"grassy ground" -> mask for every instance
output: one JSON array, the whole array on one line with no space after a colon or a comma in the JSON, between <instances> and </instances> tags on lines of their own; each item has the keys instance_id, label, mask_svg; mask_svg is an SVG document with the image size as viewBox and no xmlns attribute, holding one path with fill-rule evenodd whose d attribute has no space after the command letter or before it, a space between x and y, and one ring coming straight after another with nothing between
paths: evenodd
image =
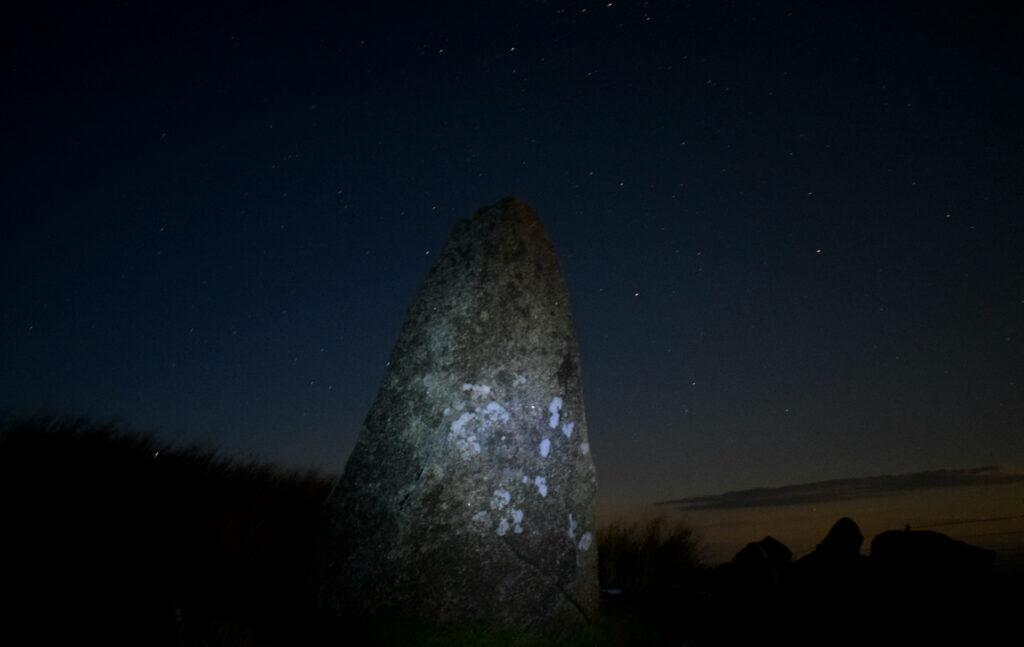
<instances>
[{"instance_id":1,"label":"grassy ground","mask_svg":"<svg viewBox=\"0 0 1024 647\"><path fill-rule=\"evenodd\" d=\"M277 619L295 616L313 525L333 480L321 474L283 472L266 465L234 461L197 447L172 448L145 436L80 420L37 419L8 422L0 435L0 506L6 517L0 545L5 587L17 596L17 612L10 615L41 638L58 634L102 637L110 644L171 645L273 644L274 637L291 633L290 622ZM63 619L58 624L50 620L55 611Z\"/></svg>"},{"instance_id":2,"label":"grassy ground","mask_svg":"<svg viewBox=\"0 0 1024 647\"><path fill-rule=\"evenodd\" d=\"M32 644L83 644L184 647L307 645L459 645L537 647L660 645L707 647L788 644L884 644L926 637L932 645L955 639L976 643L1013 619L1024 599L1024 573L1000 573L990 589L960 593L972 604L945 605L933 596L924 607L908 595L905 609L880 609L869 600L852 608L835 603L842 582L829 591L762 590L728 570L703 567L699 539L692 528L659 518L631 525L608 525L598 533L601 587L601 610L592 624L545 636L476 626L392 619L330 629L321 626L306 604L312 542L321 507L334 480L330 475L282 471L267 465L232 460L202 448L164 446L150 437L80 420L9 420L0 431L0 508L4 521L0 539L0 586L15 602L5 608L0 644L27 644L13 637L28 635ZM899 620L899 629L886 629L880 618Z\"/></svg>"}]
</instances>

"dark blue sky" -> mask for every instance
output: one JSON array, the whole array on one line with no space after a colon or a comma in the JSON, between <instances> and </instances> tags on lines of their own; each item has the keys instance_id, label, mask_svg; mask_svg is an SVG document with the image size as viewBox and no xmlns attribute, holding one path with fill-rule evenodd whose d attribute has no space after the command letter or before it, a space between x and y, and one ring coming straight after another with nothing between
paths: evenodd
<instances>
[{"instance_id":1,"label":"dark blue sky","mask_svg":"<svg viewBox=\"0 0 1024 647\"><path fill-rule=\"evenodd\" d=\"M62 9L3 9L0 209L0 410L8 414L67 413L117 420L184 442L202 441L239 455L340 470L373 398L406 309L455 222L509 194L530 201L550 229L569 283L581 351L587 413L603 500L649 501L792 483L1024 461L1024 100L1020 13L987 5L945 9L926 3L764 3L576 2L327 3L300 8L213 2L191 10L182 3L71 3Z\"/></svg>"}]
</instances>

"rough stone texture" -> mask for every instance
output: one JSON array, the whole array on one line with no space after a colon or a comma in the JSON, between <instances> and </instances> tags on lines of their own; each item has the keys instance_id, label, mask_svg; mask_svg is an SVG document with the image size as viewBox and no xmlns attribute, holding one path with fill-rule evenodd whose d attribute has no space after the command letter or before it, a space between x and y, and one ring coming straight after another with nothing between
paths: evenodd
<instances>
[{"instance_id":1,"label":"rough stone texture","mask_svg":"<svg viewBox=\"0 0 1024 647\"><path fill-rule=\"evenodd\" d=\"M479 210L473 219L459 222L408 313L378 393L343 474L326 505L328 524L320 592L321 605L334 617L392 614L540 629L591 618L598 602L597 559L594 524L596 479L587 436L578 357L566 286L553 248L537 215L522 201L512 198Z\"/></svg>"}]
</instances>

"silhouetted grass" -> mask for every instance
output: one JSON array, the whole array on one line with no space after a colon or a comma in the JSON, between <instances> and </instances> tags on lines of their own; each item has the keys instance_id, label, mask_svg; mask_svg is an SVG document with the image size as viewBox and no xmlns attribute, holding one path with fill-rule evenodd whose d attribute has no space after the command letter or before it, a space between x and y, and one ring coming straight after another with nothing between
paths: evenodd
<instances>
[{"instance_id":1,"label":"silhouetted grass","mask_svg":"<svg viewBox=\"0 0 1024 647\"><path fill-rule=\"evenodd\" d=\"M694 621L703 615L702 605L705 601L697 598L696 593L704 584L709 571L701 563L702 548L698 532L681 519L670 521L665 515L629 523L613 522L598 530L599 580L602 588L601 619L611 631L608 644L624 645L701 644L691 642L702 630Z\"/></svg>"},{"instance_id":2,"label":"silhouetted grass","mask_svg":"<svg viewBox=\"0 0 1024 647\"><path fill-rule=\"evenodd\" d=\"M681 520L671 523L663 516L627 524L619 522L612 523L599 530L598 537L599 557L599 578L602 588L627 590L631 592L639 592L663 589L680 584L692 570L700 566L700 547L698 537L694 529Z\"/></svg>"},{"instance_id":3,"label":"silhouetted grass","mask_svg":"<svg viewBox=\"0 0 1024 647\"><path fill-rule=\"evenodd\" d=\"M295 636L294 620L304 613L301 602L313 528L332 479L317 473L285 472L268 465L231 460L199 447L176 448L113 426L73 420L39 418L8 421L0 434L0 505L4 518L2 559L5 589L19 600L11 618L41 645L59 637L101 638L109 644L171 645L274 644L276 637Z\"/></svg>"}]
</instances>

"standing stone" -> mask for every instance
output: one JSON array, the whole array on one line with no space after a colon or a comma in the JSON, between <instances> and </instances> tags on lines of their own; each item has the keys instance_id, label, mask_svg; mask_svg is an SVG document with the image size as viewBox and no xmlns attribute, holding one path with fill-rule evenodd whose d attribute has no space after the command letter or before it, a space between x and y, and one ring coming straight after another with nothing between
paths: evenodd
<instances>
[{"instance_id":1,"label":"standing stone","mask_svg":"<svg viewBox=\"0 0 1024 647\"><path fill-rule=\"evenodd\" d=\"M522 200L510 198L479 210L473 219L459 222L409 311L381 385L345 469L326 505L328 531L320 583L321 604L335 619L380 614L537 629L590 620L598 606L597 551L594 526L596 481L586 428L578 355L566 286L553 247L536 213Z\"/></svg>"}]
</instances>

